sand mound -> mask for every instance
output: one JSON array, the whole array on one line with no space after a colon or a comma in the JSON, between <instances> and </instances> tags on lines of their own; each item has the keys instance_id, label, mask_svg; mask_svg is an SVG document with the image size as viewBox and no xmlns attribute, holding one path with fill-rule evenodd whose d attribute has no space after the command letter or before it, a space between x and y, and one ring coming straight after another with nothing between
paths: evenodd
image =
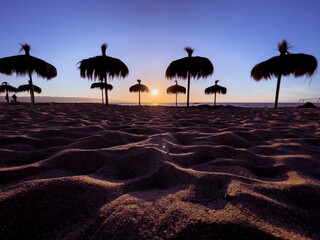
<instances>
[{"instance_id":1,"label":"sand mound","mask_svg":"<svg viewBox=\"0 0 320 240\"><path fill-rule=\"evenodd\" d=\"M320 239L320 231L317 223L320 212L320 162L320 113L319 109L282 108L277 109L205 107L193 108L111 106L107 107L97 104L55 104L30 106L26 104L1 105L0 125L0 239Z\"/></svg>"}]
</instances>

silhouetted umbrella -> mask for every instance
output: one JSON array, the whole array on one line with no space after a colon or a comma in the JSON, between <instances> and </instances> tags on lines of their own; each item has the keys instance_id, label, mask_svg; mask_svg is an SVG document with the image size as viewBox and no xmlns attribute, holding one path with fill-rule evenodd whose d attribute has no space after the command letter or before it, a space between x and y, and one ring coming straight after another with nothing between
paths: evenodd
<instances>
[{"instance_id":1,"label":"silhouetted umbrella","mask_svg":"<svg viewBox=\"0 0 320 240\"><path fill-rule=\"evenodd\" d=\"M33 88L33 91L40 94L42 91L43 90L39 87L35 85L34 84L32 88L30 85L31 84L27 84L23 85L20 85L18 88L18 92L32 91Z\"/></svg>"},{"instance_id":2,"label":"silhouetted umbrella","mask_svg":"<svg viewBox=\"0 0 320 240\"><path fill-rule=\"evenodd\" d=\"M315 57L310 55L299 53L301 54L292 54L288 52L288 45L285 39L283 42L278 44L278 49L280 53L280 56L276 56L269 59L256 65L251 71L251 75L257 82L263 78L268 79L274 76L278 78L276 91L275 102L275 108L277 107L278 103L279 92L281 79L281 75L286 76L292 74L296 77L299 77L305 75L308 77L311 77L317 68L318 63Z\"/></svg>"},{"instance_id":3,"label":"silhouetted umbrella","mask_svg":"<svg viewBox=\"0 0 320 240\"><path fill-rule=\"evenodd\" d=\"M167 88L167 94L176 94L176 108L177 106L177 95L178 93L182 93L185 94L186 92L186 88L177 84L177 80L175 80L176 84L171 86Z\"/></svg>"},{"instance_id":4,"label":"silhouetted umbrella","mask_svg":"<svg viewBox=\"0 0 320 240\"><path fill-rule=\"evenodd\" d=\"M20 51L24 50L26 55L18 55L10 57L0 58L0 73L11 75L15 73L18 75L24 75L29 74L30 95L32 104L35 104L34 98L34 94L32 86L33 86L32 81L32 73L35 72L39 76L43 78L50 79L57 76L57 72L56 68L52 65L36 57L30 56L30 46L27 44L23 44Z\"/></svg>"},{"instance_id":5,"label":"silhouetted umbrella","mask_svg":"<svg viewBox=\"0 0 320 240\"><path fill-rule=\"evenodd\" d=\"M91 89L96 88L100 88L102 91L102 105L103 103L103 89L105 89L105 88L110 91L114 88L113 87L111 84L107 84L106 86L106 84L102 82L97 82L99 83L94 83L91 85Z\"/></svg>"},{"instance_id":6,"label":"silhouetted umbrella","mask_svg":"<svg viewBox=\"0 0 320 240\"><path fill-rule=\"evenodd\" d=\"M185 48L188 54L188 57L176 60L172 62L171 62L166 71L166 77L170 79L176 77L184 79L188 78L187 103L187 107L189 107L190 84L190 77L196 78L198 79L202 77L206 78L207 77L212 74L213 74L214 69L212 64L210 60L207 58L197 56L192 58L192 54L194 50L188 47Z\"/></svg>"},{"instance_id":7,"label":"silhouetted umbrella","mask_svg":"<svg viewBox=\"0 0 320 240\"><path fill-rule=\"evenodd\" d=\"M131 92L139 92L139 106L141 105L140 100L140 92L147 92L148 94L149 90L148 87L142 84L141 85L141 80L137 79L139 80L137 80L138 84L136 84L130 87L129 90Z\"/></svg>"},{"instance_id":8,"label":"silhouetted umbrella","mask_svg":"<svg viewBox=\"0 0 320 240\"><path fill-rule=\"evenodd\" d=\"M94 79L98 78L100 81L104 81L107 85L107 76L112 78L117 77L125 77L128 75L129 71L126 65L119 59L107 56L106 53L107 44L103 44L101 47L102 52L102 56L98 56L82 60L79 67L81 77L90 79L94 78ZM108 105L108 94L105 90L106 105Z\"/></svg>"},{"instance_id":9,"label":"silhouetted umbrella","mask_svg":"<svg viewBox=\"0 0 320 240\"><path fill-rule=\"evenodd\" d=\"M215 95L214 98L214 106L216 106L216 96L217 93L226 94L227 92L227 88L223 87L219 85L216 84L220 81L218 80L216 80L214 85L205 89L205 94L213 94Z\"/></svg>"},{"instance_id":10,"label":"silhouetted umbrella","mask_svg":"<svg viewBox=\"0 0 320 240\"><path fill-rule=\"evenodd\" d=\"M9 101L8 93L11 92L17 92L18 90L18 89L8 84L8 82L3 82L0 87L0 93L3 92L7 93L6 94L6 99L8 103Z\"/></svg>"},{"instance_id":11,"label":"silhouetted umbrella","mask_svg":"<svg viewBox=\"0 0 320 240\"><path fill-rule=\"evenodd\" d=\"M8 84L8 82L2 82L1 86L0 87L0 92L17 92L17 88L14 87Z\"/></svg>"}]
</instances>

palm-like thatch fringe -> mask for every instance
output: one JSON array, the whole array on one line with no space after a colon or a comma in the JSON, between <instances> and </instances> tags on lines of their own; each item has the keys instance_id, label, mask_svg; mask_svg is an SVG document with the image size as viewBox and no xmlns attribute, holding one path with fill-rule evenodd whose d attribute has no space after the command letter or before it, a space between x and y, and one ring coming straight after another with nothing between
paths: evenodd
<instances>
[{"instance_id":1,"label":"palm-like thatch fringe","mask_svg":"<svg viewBox=\"0 0 320 240\"><path fill-rule=\"evenodd\" d=\"M251 75L256 81L260 81L262 79L269 79L273 76L278 78L276 90L275 101L274 107L277 108L280 87L281 77L286 76L292 74L296 77L299 77L305 75L308 77L311 77L317 69L317 59L313 56L301 53L297 54L292 54L288 52L289 47L286 40L282 40L284 41L278 45L278 49L280 53L280 56L276 56L269 59L256 65L251 71Z\"/></svg>"},{"instance_id":2,"label":"palm-like thatch fringe","mask_svg":"<svg viewBox=\"0 0 320 240\"><path fill-rule=\"evenodd\" d=\"M96 79L103 81L104 79L104 83L107 84L107 76L112 78L117 77L125 77L130 73L127 67L121 60L106 55L107 44L103 44L101 47L102 52L102 56L98 56L86 59L79 62L80 64L79 68L81 77L91 79L89 80ZM105 91L106 105L108 105L108 91Z\"/></svg>"},{"instance_id":3,"label":"palm-like thatch fringe","mask_svg":"<svg viewBox=\"0 0 320 240\"><path fill-rule=\"evenodd\" d=\"M213 66L210 60L207 58L197 56L195 57L187 57L171 62L166 71L166 77L170 79L172 79L176 77L180 78L185 79L188 77L188 72L190 72L190 76L197 79L201 78L205 78L213 74L214 70Z\"/></svg>"},{"instance_id":4,"label":"palm-like thatch fringe","mask_svg":"<svg viewBox=\"0 0 320 240\"><path fill-rule=\"evenodd\" d=\"M129 88L130 93L131 92L147 92L148 94L149 90L148 87L142 84L141 83L139 87L139 84L136 84L132 86Z\"/></svg>"},{"instance_id":5,"label":"palm-like thatch fringe","mask_svg":"<svg viewBox=\"0 0 320 240\"><path fill-rule=\"evenodd\" d=\"M23 76L28 74L30 70L31 74L35 72L39 78L40 77L50 79L57 76L57 72L56 68L52 65L38 58L30 56L24 55L19 55L17 56L8 57L2 58L0 60L0 72L4 74L11 75L15 73L19 76Z\"/></svg>"},{"instance_id":6,"label":"palm-like thatch fringe","mask_svg":"<svg viewBox=\"0 0 320 240\"><path fill-rule=\"evenodd\" d=\"M31 90L31 88L29 84L24 84L26 85L20 85L18 88L18 92L32 91ZM40 94L42 91L43 90L39 87L35 85L33 85L33 87L34 91Z\"/></svg>"},{"instance_id":7,"label":"palm-like thatch fringe","mask_svg":"<svg viewBox=\"0 0 320 240\"><path fill-rule=\"evenodd\" d=\"M106 84L102 82L97 82L99 83L94 83L91 85L91 89L97 88L101 89L105 89L106 87L106 89L111 91L113 88L114 87L110 84L107 84L106 86Z\"/></svg>"},{"instance_id":8,"label":"palm-like thatch fringe","mask_svg":"<svg viewBox=\"0 0 320 240\"><path fill-rule=\"evenodd\" d=\"M213 93L226 94L227 92L227 88L217 85L214 85L205 89L205 94L215 94Z\"/></svg>"},{"instance_id":9,"label":"palm-like thatch fringe","mask_svg":"<svg viewBox=\"0 0 320 240\"><path fill-rule=\"evenodd\" d=\"M80 67L79 65L80 73L81 77L91 79L103 79L107 76L112 78L117 77L125 77L128 75L129 71L127 67L121 60L107 56L98 56L86 59L85 59L80 62Z\"/></svg>"},{"instance_id":10,"label":"palm-like thatch fringe","mask_svg":"<svg viewBox=\"0 0 320 240\"><path fill-rule=\"evenodd\" d=\"M317 61L315 57L310 55L299 53L301 54L289 54L281 56L276 56L269 59L256 65L251 72L251 76L255 79L253 80L259 81L264 78L265 79L269 79L273 77L279 77L280 75L285 76L292 74L296 77L299 77L305 75L308 77L312 76L317 68Z\"/></svg>"},{"instance_id":11,"label":"palm-like thatch fringe","mask_svg":"<svg viewBox=\"0 0 320 240\"><path fill-rule=\"evenodd\" d=\"M17 92L18 90L18 89L10 85L6 82L3 82L1 86L0 87L0 93L5 92Z\"/></svg>"},{"instance_id":12,"label":"palm-like thatch fringe","mask_svg":"<svg viewBox=\"0 0 320 240\"><path fill-rule=\"evenodd\" d=\"M167 88L167 94L174 94L181 93L185 94L186 92L186 88L177 84L177 80L176 83L176 84Z\"/></svg>"},{"instance_id":13,"label":"palm-like thatch fringe","mask_svg":"<svg viewBox=\"0 0 320 240\"><path fill-rule=\"evenodd\" d=\"M148 87L142 84L141 85L141 80L137 80L138 82L138 84L136 84L130 87L129 90L131 92L147 92L148 94L149 90Z\"/></svg>"},{"instance_id":14,"label":"palm-like thatch fringe","mask_svg":"<svg viewBox=\"0 0 320 240\"><path fill-rule=\"evenodd\" d=\"M166 71L166 78L171 79L176 77L184 79L188 79L187 100L187 106L189 106L190 84L190 78L192 77L198 79L202 77L205 78L213 74L214 70L213 66L210 60L207 58L197 56L192 58L192 54L194 50L191 48L187 47L184 49L188 52L188 57L182 58L171 62Z\"/></svg>"},{"instance_id":15,"label":"palm-like thatch fringe","mask_svg":"<svg viewBox=\"0 0 320 240\"><path fill-rule=\"evenodd\" d=\"M28 74L30 73L31 74L35 72L39 77L45 78L49 80L50 79L57 76L57 72L56 68L52 65L38 58L29 55L30 46L26 44L22 45L22 49L26 50L25 55L20 55L2 58L0 60L0 73L6 74L7 75L11 75L15 73L19 76L23 76Z\"/></svg>"}]
</instances>

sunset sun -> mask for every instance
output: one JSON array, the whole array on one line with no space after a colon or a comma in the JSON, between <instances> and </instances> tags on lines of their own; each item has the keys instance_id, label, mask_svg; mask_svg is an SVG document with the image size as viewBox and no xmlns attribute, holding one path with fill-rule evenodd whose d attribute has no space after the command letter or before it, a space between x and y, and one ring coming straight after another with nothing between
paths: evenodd
<instances>
[{"instance_id":1,"label":"sunset sun","mask_svg":"<svg viewBox=\"0 0 320 240\"><path fill-rule=\"evenodd\" d=\"M154 96L158 95L158 90L153 90L152 93L153 97Z\"/></svg>"}]
</instances>

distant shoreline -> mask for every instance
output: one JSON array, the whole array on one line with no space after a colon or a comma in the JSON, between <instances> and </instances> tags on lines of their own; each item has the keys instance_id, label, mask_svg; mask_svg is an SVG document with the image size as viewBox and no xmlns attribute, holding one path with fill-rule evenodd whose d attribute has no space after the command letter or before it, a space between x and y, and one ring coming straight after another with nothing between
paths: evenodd
<instances>
[{"instance_id":1,"label":"distant shoreline","mask_svg":"<svg viewBox=\"0 0 320 240\"><path fill-rule=\"evenodd\" d=\"M218 103L216 107L231 107L252 108L274 108L274 103L270 103L240 102L224 102L222 103ZM39 101L38 102L36 98L36 105L60 104L85 104L104 105L100 102L82 102L78 101L72 102L48 101ZM157 106L170 107L175 107L175 103L142 103L141 106L149 106L153 107ZM281 108L285 107L286 108L302 106L305 103L298 103L288 102L286 103L279 103L277 107ZM199 102L195 103L190 103L190 107L214 107L213 103L205 102ZM119 102L110 102L108 106L137 106L137 103ZM32 103L25 101L20 101L16 103L11 102L9 103L2 101L0 103L2 105L10 104L15 105L28 105ZM186 107L186 103L178 103L178 108ZM317 106L320 107L320 103L312 103Z\"/></svg>"},{"instance_id":2,"label":"distant shoreline","mask_svg":"<svg viewBox=\"0 0 320 240\"><path fill-rule=\"evenodd\" d=\"M101 98L72 97L67 97L45 96L36 96L35 100L37 104L38 103L97 103L101 103ZM238 101L240 102L217 102L217 105L250 106L263 106L268 105L266 106L274 105L274 101L266 102L244 102ZM142 102L141 105L150 105L155 106L153 105L170 106L175 106L175 102L158 102ZM138 102L131 102L120 100L109 99L109 104L128 105L136 105ZM298 99L297 101L285 102L279 102L280 105L286 106L290 105L291 106L298 106L304 103L298 103ZM30 103L30 96L18 96L18 101L25 103ZM213 101L203 102L199 102L195 101L189 103L192 105L202 105L206 104L209 105L213 105ZM185 106L187 102L179 101L177 106ZM0 96L0 103L5 103L4 97ZM315 104L320 104L315 101L309 101ZM10 101L12 100L10 97Z\"/></svg>"}]
</instances>

